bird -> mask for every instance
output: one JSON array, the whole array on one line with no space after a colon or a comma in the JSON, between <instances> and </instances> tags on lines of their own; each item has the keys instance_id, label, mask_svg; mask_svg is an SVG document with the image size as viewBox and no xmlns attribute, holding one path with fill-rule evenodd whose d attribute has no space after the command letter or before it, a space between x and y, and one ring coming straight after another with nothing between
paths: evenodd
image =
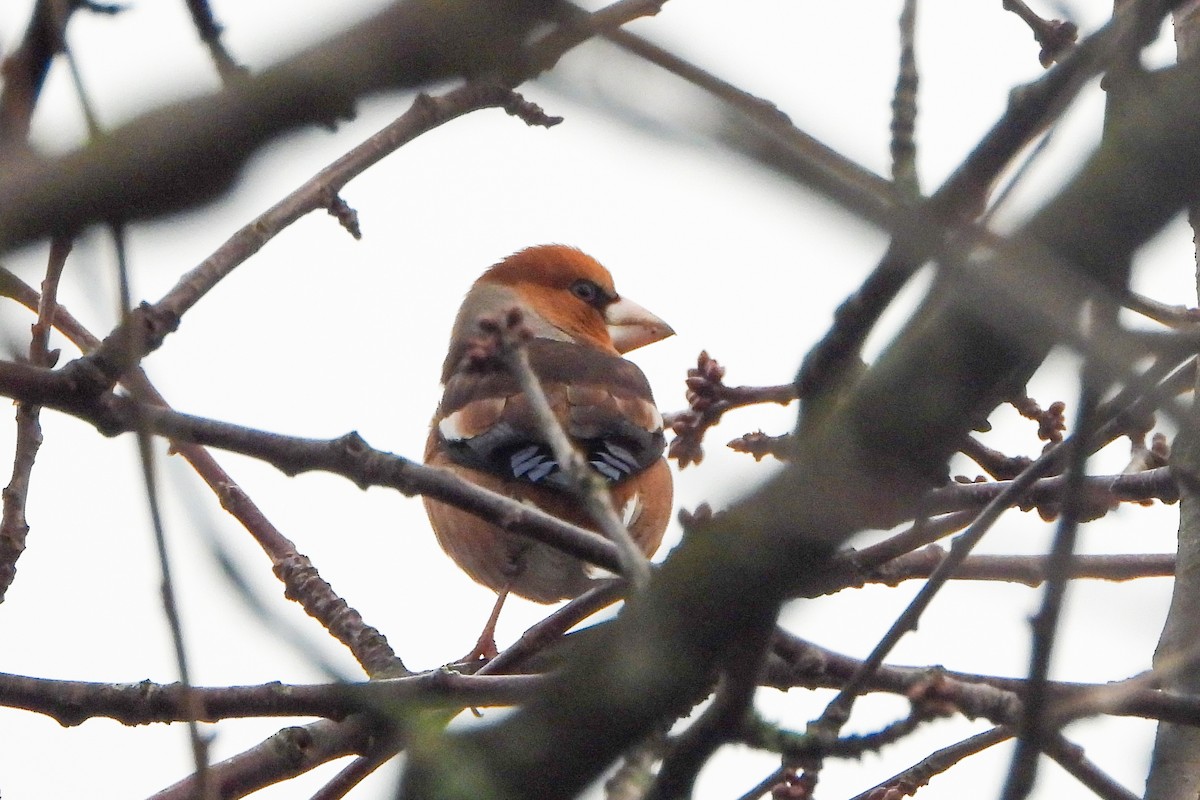
<instances>
[{"instance_id":1,"label":"bird","mask_svg":"<svg viewBox=\"0 0 1200 800\"><path fill-rule=\"evenodd\" d=\"M622 355L675 334L666 322L617 292L610 271L579 249L554 243L522 249L490 267L471 286L456 316L440 380L444 388L426 443L425 463L448 470L470 482L531 505L583 528L598 529L571 491L572 481L561 468L517 379L500 359L471 358L486 329L515 310L526 334L529 363L567 436L605 485L634 542L648 558L659 548L672 511L673 481L664 454L663 420L643 371ZM595 571L582 561L548 545L505 530L452 505L427 497L423 501L434 533L442 549L468 576L497 593L497 601L476 645L464 660L494 657L497 651L494 636L496 620L509 592L543 604L576 597L595 583Z\"/></svg>"}]
</instances>

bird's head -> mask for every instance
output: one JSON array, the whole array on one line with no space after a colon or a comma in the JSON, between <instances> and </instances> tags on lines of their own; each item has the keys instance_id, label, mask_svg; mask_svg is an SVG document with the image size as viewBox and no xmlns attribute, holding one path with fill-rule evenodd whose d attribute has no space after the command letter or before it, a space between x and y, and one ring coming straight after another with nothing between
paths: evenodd
<instances>
[{"instance_id":1,"label":"bird's head","mask_svg":"<svg viewBox=\"0 0 1200 800\"><path fill-rule=\"evenodd\" d=\"M574 248L561 245L542 245L521 250L490 268L477 281L473 290L500 289L510 291L524 308L527 322L535 334L555 338L565 338L603 350L622 354L673 335L673 329L660 318L628 299L618 296L611 274L595 259Z\"/></svg>"}]
</instances>

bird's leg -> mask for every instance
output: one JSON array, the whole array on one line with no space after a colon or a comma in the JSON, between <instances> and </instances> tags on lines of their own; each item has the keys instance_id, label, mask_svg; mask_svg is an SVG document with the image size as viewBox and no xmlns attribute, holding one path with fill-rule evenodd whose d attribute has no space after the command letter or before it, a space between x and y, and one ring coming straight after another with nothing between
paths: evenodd
<instances>
[{"instance_id":1,"label":"bird's leg","mask_svg":"<svg viewBox=\"0 0 1200 800\"><path fill-rule=\"evenodd\" d=\"M462 662L474 662L480 660L490 660L498 655L498 650L495 640L494 634L499 615L507 596L508 592L507 587L498 593L497 600L483 629L480 634L476 643L471 651L459 661Z\"/></svg>"}]
</instances>

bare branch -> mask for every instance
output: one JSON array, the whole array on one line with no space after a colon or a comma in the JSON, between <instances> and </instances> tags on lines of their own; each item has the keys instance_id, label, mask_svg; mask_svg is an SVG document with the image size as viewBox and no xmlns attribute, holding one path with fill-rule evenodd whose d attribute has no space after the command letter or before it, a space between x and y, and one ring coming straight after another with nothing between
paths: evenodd
<instances>
[{"instance_id":1,"label":"bare branch","mask_svg":"<svg viewBox=\"0 0 1200 800\"><path fill-rule=\"evenodd\" d=\"M902 797L914 794L934 777L945 772L963 760L992 746L1004 742L1013 736L1013 730L1004 726L998 726L934 752L911 767L853 798L851 800L877 800L881 797Z\"/></svg>"},{"instance_id":2,"label":"bare branch","mask_svg":"<svg viewBox=\"0 0 1200 800\"><path fill-rule=\"evenodd\" d=\"M914 199L920 197L920 185L916 165L915 127L917 114L917 94L919 79L915 55L915 36L917 9L917 0L905 0L899 20L900 38L900 56L897 80L892 99L891 146L893 180L904 195Z\"/></svg>"},{"instance_id":3,"label":"bare branch","mask_svg":"<svg viewBox=\"0 0 1200 800\"><path fill-rule=\"evenodd\" d=\"M689 409L664 416L669 425L676 434L669 447L669 456L678 460L681 469L701 462L703 458L702 440L707 430L718 423L727 411L761 403L777 403L785 405L796 399L796 388L793 384L759 387L731 387L724 384L725 368L703 350L697 358L697 366L688 370L686 382Z\"/></svg>"},{"instance_id":4,"label":"bare branch","mask_svg":"<svg viewBox=\"0 0 1200 800\"><path fill-rule=\"evenodd\" d=\"M1089 476L1082 480L1082 491L1089 500L1085 520L1100 517L1118 503L1157 500L1171 505L1179 500L1179 490L1170 467L1159 467L1138 472L1104 476ZM927 514L939 514L980 506L987 503L1011 486L1011 481L986 482L950 484L930 492L923 507ZM1047 515L1052 519L1062 501L1066 487L1066 479L1061 476L1040 479L1033 483L1016 505L1023 510L1046 507L1054 510Z\"/></svg>"},{"instance_id":5,"label":"bare branch","mask_svg":"<svg viewBox=\"0 0 1200 800\"><path fill-rule=\"evenodd\" d=\"M1056 62L1061 61L1064 53L1069 51L1075 44L1078 34L1078 27L1070 21L1046 20L1035 14L1023 0L1003 0L1003 8L1013 12L1029 26L1037 42L1042 48L1039 54L1039 60L1042 66L1047 68Z\"/></svg>"},{"instance_id":6,"label":"bare branch","mask_svg":"<svg viewBox=\"0 0 1200 800\"><path fill-rule=\"evenodd\" d=\"M316 767L342 757L367 752L371 748L374 734L368 718L360 715L338 722L323 720L303 726L286 727L255 747L210 767L210 775L225 800L244 797L263 788L303 774ZM191 776L151 796L150 800L195 800L198 787L195 776Z\"/></svg>"},{"instance_id":7,"label":"bare branch","mask_svg":"<svg viewBox=\"0 0 1200 800\"><path fill-rule=\"evenodd\" d=\"M2 509L0 513L0 603L4 599L15 577L17 561L25 548L29 527L25 510L33 467L42 441L40 409L36 404L18 403L16 415L17 428L13 468L9 482L2 492ZM35 366L52 367L60 354L48 348L49 336L58 311L57 292L59 281L72 244L70 240L55 238L52 243L41 296L35 308L38 316L33 326L28 361Z\"/></svg>"},{"instance_id":8,"label":"bare branch","mask_svg":"<svg viewBox=\"0 0 1200 800\"><path fill-rule=\"evenodd\" d=\"M237 63L229 53L221 39L222 28L215 18L208 0L185 0L200 38L207 47L222 81L228 84L248 76L248 70Z\"/></svg>"},{"instance_id":9,"label":"bare branch","mask_svg":"<svg viewBox=\"0 0 1200 800\"><path fill-rule=\"evenodd\" d=\"M181 684L156 684L149 681L126 684L55 680L0 673L0 704L47 715L63 726L75 726L91 718L104 717L129 725L188 721L194 716L197 721L211 722L229 718L317 716L337 720L362 711L378 715L385 709L460 709L465 707L506 706L521 702L533 694L544 679L535 675L471 676L440 669L418 675L353 684L287 685L276 683L254 686L210 687L186 687Z\"/></svg>"}]
</instances>

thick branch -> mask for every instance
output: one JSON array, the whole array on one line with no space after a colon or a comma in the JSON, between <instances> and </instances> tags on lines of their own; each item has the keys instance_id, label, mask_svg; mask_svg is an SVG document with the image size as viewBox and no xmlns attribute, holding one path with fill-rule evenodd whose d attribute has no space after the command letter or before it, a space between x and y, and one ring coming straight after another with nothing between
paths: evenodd
<instances>
[{"instance_id":1,"label":"thick branch","mask_svg":"<svg viewBox=\"0 0 1200 800\"><path fill-rule=\"evenodd\" d=\"M338 720L354 713L376 711L387 708L433 708L444 709L512 705L523 701L536 691L543 678L531 675L463 675L447 670L439 670L414 676L352 684L287 685L276 683L254 686L206 687L184 687L180 684L157 684L147 681L131 684L114 684L44 679L0 673L0 705L48 715L64 726L75 726L91 718L106 717L127 725L185 721L193 718L193 707L197 712L196 721L213 722L229 718L315 716Z\"/></svg>"}]
</instances>

